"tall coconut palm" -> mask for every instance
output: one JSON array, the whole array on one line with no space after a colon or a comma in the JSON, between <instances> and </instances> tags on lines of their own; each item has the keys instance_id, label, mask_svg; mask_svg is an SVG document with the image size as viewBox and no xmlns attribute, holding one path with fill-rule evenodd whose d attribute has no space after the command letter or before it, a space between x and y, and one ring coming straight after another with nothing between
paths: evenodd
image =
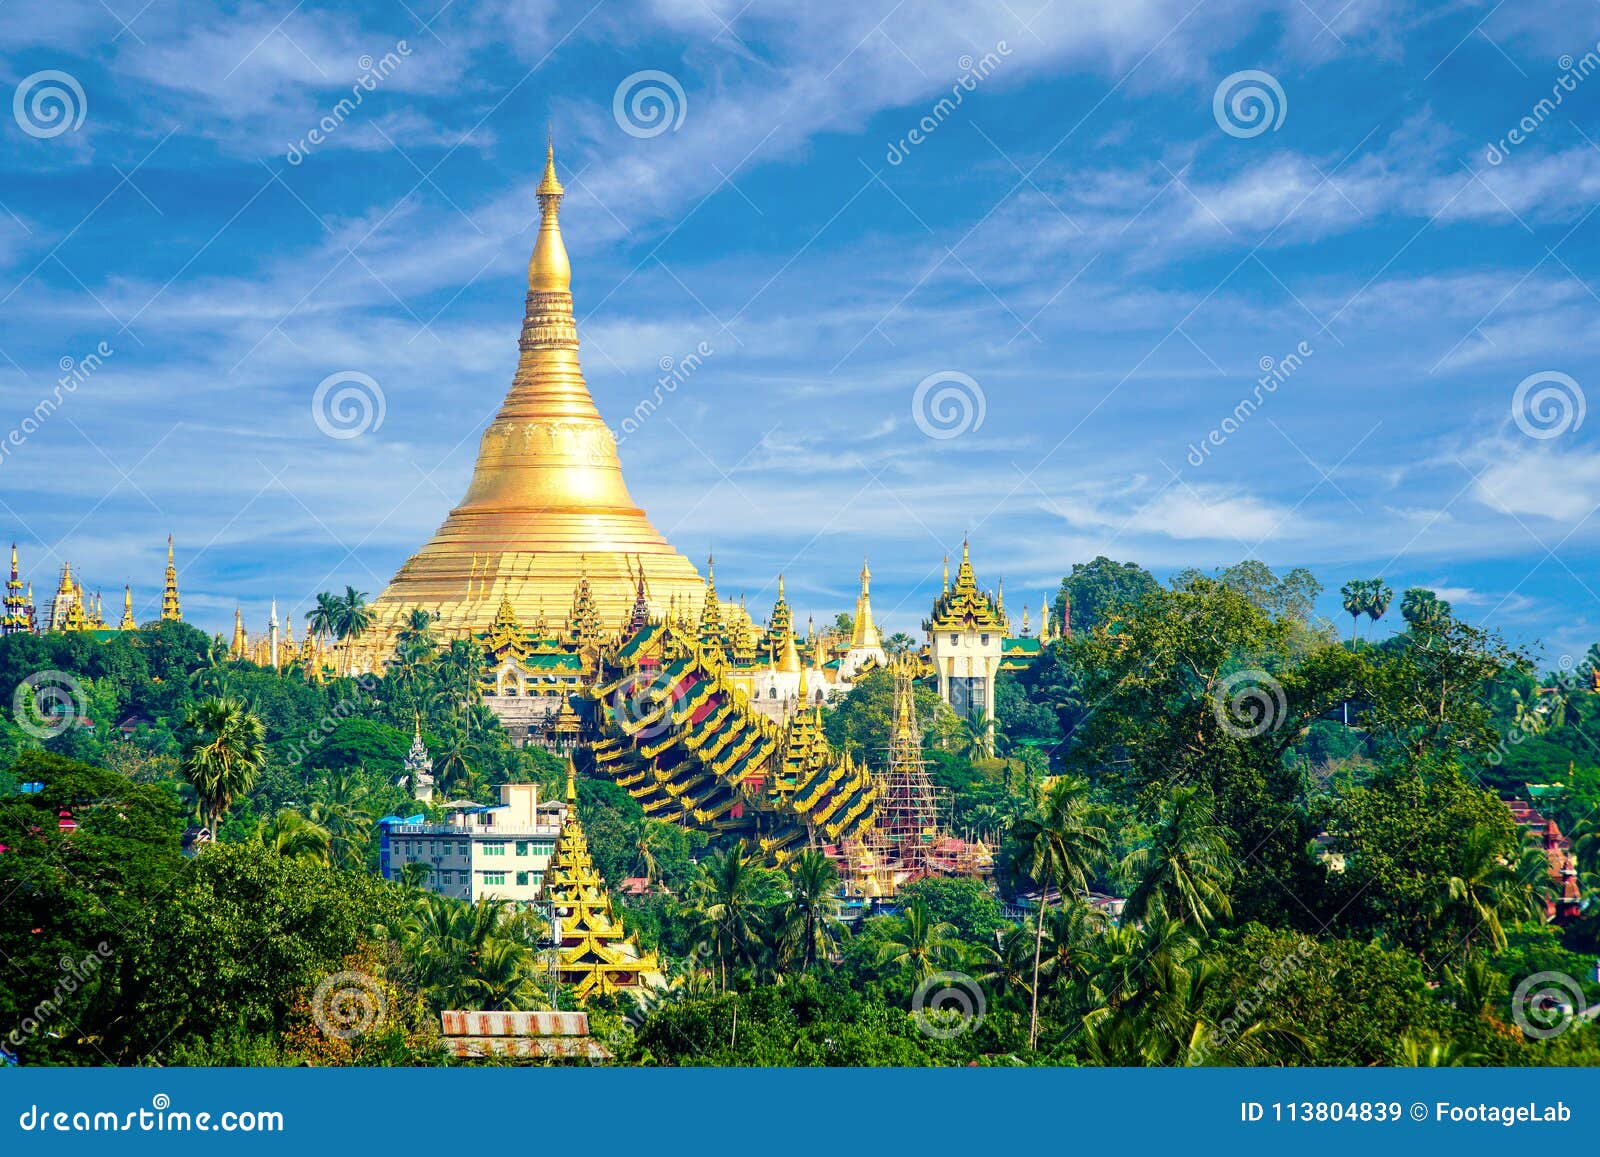
<instances>
[{"instance_id":1,"label":"tall coconut palm","mask_svg":"<svg viewBox=\"0 0 1600 1157\"><path fill-rule=\"evenodd\" d=\"M367 603L368 594L348 585L343 596L336 596L338 605L335 626L335 633L345 648L345 674L351 674L353 667L353 644L370 628L375 613Z\"/></svg>"},{"instance_id":2,"label":"tall coconut palm","mask_svg":"<svg viewBox=\"0 0 1600 1157\"><path fill-rule=\"evenodd\" d=\"M1345 583L1340 590L1343 610L1352 618L1352 643L1356 638L1356 628L1359 618L1366 612L1366 580L1352 580Z\"/></svg>"},{"instance_id":3,"label":"tall coconut palm","mask_svg":"<svg viewBox=\"0 0 1600 1157\"><path fill-rule=\"evenodd\" d=\"M1017 849L1016 865L1039 889L1030 1020L1030 1048L1037 1047L1039 980L1049 888L1053 887L1062 901L1070 893L1086 893L1090 877L1107 856L1110 846L1107 834L1089 800L1086 780L1063 776L1048 787L1037 791L1032 809L1012 826L1011 835Z\"/></svg>"},{"instance_id":4,"label":"tall coconut palm","mask_svg":"<svg viewBox=\"0 0 1600 1157\"><path fill-rule=\"evenodd\" d=\"M195 790L202 820L215 835L223 817L237 798L249 791L266 759L265 726L243 701L230 697L205 699L188 710L184 720L181 772Z\"/></svg>"},{"instance_id":5,"label":"tall coconut palm","mask_svg":"<svg viewBox=\"0 0 1600 1157\"><path fill-rule=\"evenodd\" d=\"M308 632L315 636L327 637L338 635L342 615L340 597L332 592L321 592L316 596L315 605L306 615Z\"/></svg>"},{"instance_id":6,"label":"tall coconut palm","mask_svg":"<svg viewBox=\"0 0 1600 1157\"><path fill-rule=\"evenodd\" d=\"M1387 611L1392 601L1393 595L1392 588L1381 578L1376 578L1365 583L1362 612L1369 617L1374 625Z\"/></svg>"},{"instance_id":7,"label":"tall coconut palm","mask_svg":"<svg viewBox=\"0 0 1600 1157\"><path fill-rule=\"evenodd\" d=\"M1232 915L1228 890L1235 864L1223 828L1213 823L1211 809L1196 787L1176 787L1160 805L1160 815L1149 844L1132 850L1123 861L1122 872L1133 885L1124 909L1124 919L1141 921L1160 914L1203 933L1220 918Z\"/></svg>"},{"instance_id":8,"label":"tall coconut palm","mask_svg":"<svg viewBox=\"0 0 1600 1157\"><path fill-rule=\"evenodd\" d=\"M839 875L836 864L820 851L809 849L799 853L790 872L788 896L778 910L778 940L785 962L790 965L797 962L802 973L810 971L813 966L829 957L841 934L842 926L839 916Z\"/></svg>"},{"instance_id":9,"label":"tall coconut palm","mask_svg":"<svg viewBox=\"0 0 1600 1157\"><path fill-rule=\"evenodd\" d=\"M754 963L759 954L762 914L757 895L756 864L742 839L724 852L712 856L702 863L692 889L701 941L717 963L720 989L727 992L730 967Z\"/></svg>"},{"instance_id":10,"label":"tall coconut palm","mask_svg":"<svg viewBox=\"0 0 1600 1157\"><path fill-rule=\"evenodd\" d=\"M960 963L963 945L953 924L933 919L925 903L919 900L907 904L902 916L895 918L887 939L879 947L880 961L898 966L909 967L919 982Z\"/></svg>"}]
</instances>

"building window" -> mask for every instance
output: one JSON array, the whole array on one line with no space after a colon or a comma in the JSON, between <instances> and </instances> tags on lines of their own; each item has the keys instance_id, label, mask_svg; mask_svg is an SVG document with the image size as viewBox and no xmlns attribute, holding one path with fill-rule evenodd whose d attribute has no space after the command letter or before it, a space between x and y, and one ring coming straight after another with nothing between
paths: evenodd
<instances>
[{"instance_id":1,"label":"building window","mask_svg":"<svg viewBox=\"0 0 1600 1157\"><path fill-rule=\"evenodd\" d=\"M506 872L485 872L483 875L483 884L486 886L503 886L506 881Z\"/></svg>"},{"instance_id":2,"label":"building window","mask_svg":"<svg viewBox=\"0 0 1600 1157\"><path fill-rule=\"evenodd\" d=\"M522 887L528 886L529 878L529 873L525 871L520 871L516 873L516 882L517 886Z\"/></svg>"},{"instance_id":3,"label":"building window","mask_svg":"<svg viewBox=\"0 0 1600 1157\"><path fill-rule=\"evenodd\" d=\"M958 647L960 642L960 637L957 635L950 635L950 645L953 647Z\"/></svg>"},{"instance_id":4,"label":"building window","mask_svg":"<svg viewBox=\"0 0 1600 1157\"><path fill-rule=\"evenodd\" d=\"M527 841L517 841L515 853L518 858L528 856L528 848L529 846Z\"/></svg>"},{"instance_id":5,"label":"building window","mask_svg":"<svg viewBox=\"0 0 1600 1157\"><path fill-rule=\"evenodd\" d=\"M985 633L980 635L980 645L985 646L989 646L989 635Z\"/></svg>"},{"instance_id":6,"label":"building window","mask_svg":"<svg viewBox=\"0 0 1600 1157\"><path fill-rule=\"evenodd\" d=\"M485 842L482 846L484 856L504 856L506 853L506 843L502 841L495 842Z\"/></svg>"}]
</instances>

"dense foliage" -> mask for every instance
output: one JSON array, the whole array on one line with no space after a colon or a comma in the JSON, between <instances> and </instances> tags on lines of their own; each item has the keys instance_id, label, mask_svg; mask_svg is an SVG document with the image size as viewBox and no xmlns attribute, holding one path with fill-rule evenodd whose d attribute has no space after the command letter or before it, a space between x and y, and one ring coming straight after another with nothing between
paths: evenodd
<instances>
[{"instance_id":1,"label":"dense foliage","mask_svg":"<svg viewBox=\"0 0 1600 1157\"><path fill-rule=\"evenodd\" d=\"M1379 578L1345 584L1350 631L1312 619L1319 583L1302 569L1279 576L1257 562L1162 583L1135 565L1102 558L1073 567L1056 602L1074 629L997 687L996 720L958 720L928 687L915 692L927 765L946 829L994 852L993 879L927 876L877 904L845 899L836 863L815 849L774 870L749 845L654 821L617 785L584 779L579 798L595 861L641 943L661 955L669 984L642 997L591 1000L594 1029L620 1064L1600 1064L1592 1023L1543 1038L1523 1031L1595 1001L1596 905L1559 928L1545 922L1550 862L1515 823L1503 797L1530 798L1572 838L1584 896L1600 882L1600 704L1593 651L1546 671L1421 587L1402 594L1394 634L1376 637L1395 594ZM30 691L0 723L0 941L11 966L0 971L0 1044L24 1063L441 1064L440 1009L570 1007L572 993L551 984L543 919L496 904L468 906L374 876L376 818L421 813L402 776L414 733L429 746L443 798L489 799L494 783L532 781L557 791L565 764L537 748L517 748L478 698L482 659L468 644L437 644L427 615L416 615L387 674L318 680L229 660L216 640L168 622L113 636L18 636L0 640L0 690L50 672L75 688L66 723ZM877 671L824 714L829 742L882 771L888 747L893 679ZM327 1032L320 988L347 974L367 978L361 996L385 1015L351 1039ZM350 636L362 629L359 591L319 601L322 630ZM1566 1003L1514 1001L1518 985L1542 973L1570 979ZM204 819L219 841L194 855L184 835Z\"/></svg>"}]
</instances>

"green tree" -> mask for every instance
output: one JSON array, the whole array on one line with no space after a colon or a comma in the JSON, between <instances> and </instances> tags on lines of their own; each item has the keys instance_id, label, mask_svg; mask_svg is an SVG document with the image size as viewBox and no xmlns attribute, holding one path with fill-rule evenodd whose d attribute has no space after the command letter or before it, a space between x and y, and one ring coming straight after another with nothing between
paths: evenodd
<instances>
[{"instance_id":1,"label":"green tree","mask_svg":"<svg viewBox=\"0 0 1600 1157\"><path fill-rule=\"evenodd\" d=\"M1039 979L1049 887L1057 891L1059 903L1065 903L1068 895L1086 893L1090 878L1109 853L1109 841L1098 814L1089 802L1086 781L1064 776L1048 787L1038 791L1032 809L1012 826L1011 834L1017 866L1039 889L1028 1047L1036 1048L1039 1032L1038 1001Z\"/></svg>"},{"instance_id":2,"label":"green tree","mask_svg":"<svg viewBox=\"0 0 1600 1157\"><path fill-rule=\"evenodd\" d=\"M1056 598L1053 612L1056 624L1069 624L1072 630L1086 632L1103 626L1113 618L1135 608L1150 594L1161 589L1150 573L1133 563L1118 563L1102 555L1088 563L1076 563L1064 579Z\"/></svg>"},{"instance_id":3,"label":"green tree","mask_svg":"<svg viewBox=\"0 0 1600 1157\"><path fill-rule=\"evenodd\" d=\"M778 940L785 962L791 966L797 963L801 972L808 972L817 964L828 959L844 929L839 917L839 873L833 861L820 851L808 849L797 857L789 873L787 897L780 903L777 915L779 926Z\"/></svg>"},{"instance_id":4,"label":"green tree","mask_svg":"<svg viewBox=\"0 0 1600 1157\"><path fill-rule=\"evenodd\" d=\"M880 958L883 962L910 971L918 983L961 962L963 949L954 925L933 919L924 903L914 901L906 905L901 916L887 918L886 937L879 945Z\"/></svg>"},{"instance_id":5,"label":"green tree","mask_svg":"<svg viewBox=\"0 0 1600 1157\"><path fill-rule=\"evenodd\" d=\"M243 702L230 698L212 698L197 704L185 715L182 772L196 792L199 810L206 825L215 833L232 803L249 790L266 759L264 723Z\"/></svg>"},{"instance_id":6,"label":"green tree","mask_svg":"<svg viewBox=\"0 0 1600 1157\"><path fill-rule=\"evenodd\" d=\"M1212 822L1212 812L1196 788L1174 788L1161 805L1159 817L1150 842L1131 851L1122 863L1123 875L1133 883L1123 917L1143 921L1160 915L1203 933L1219 919L1232 914L1228 889L1233 875L1233 857L1223 830Z\"/></svg>"}]
</instances>

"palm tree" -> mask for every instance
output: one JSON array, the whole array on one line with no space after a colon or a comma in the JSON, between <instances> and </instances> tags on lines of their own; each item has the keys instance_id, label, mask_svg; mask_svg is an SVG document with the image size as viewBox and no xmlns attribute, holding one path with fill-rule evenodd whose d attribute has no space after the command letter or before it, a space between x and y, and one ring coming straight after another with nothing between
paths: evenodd
<instances>
[{"instance_id":1,"label":"palm tree","mask_svg":"<svg viewBox=\"0 0 1600 1157\"><path fill-rule=\"evenodd\" d=\"M315 636L334 636L338 633L341 617L341 604L339 596L331 592L322 592L317 595L313 609L306 614L308 632Z\"/></svg>"},{"instance_id":2,"label":"palm tree","mask_svg":"<svg viewBox=\"0 0 1600 1157\"><path fill-rule=\"evenodd\" d=\"M789 894L778 910L778 941L787 962L791 964L798 958L801 972L807 972L818 962L830 956L839 937L842 926L839 916L839 875L836 864L820 851L808 848L798 856L790 872Z\"/></svg>"},{"instance_id":3,"label":"palm tree","mask_svg":"<svg viewBox=\"0 0 1600 1157\"><path fill-rule=\"evenodd\" d=\"M266 759L265 726L243 701L230 697L205 699L188 710L183 724L182 773L195 790L201 819L215 835L226 812L238 797L248 792Z\"/></svg>"},{"instance_id":4,"label":"palm tree","mask_svg":"<svg viewBox=\"0 0 1600 1157\"><path fill-rule=\"evenodd\" d=\"M1232 915L1228 891L1235 863L1223 829L1212 822L1212 811L1196 787L1176 787L1160 806L1159 819L1150 843L1129 853L1122 863L1122 873L1134 884L1124 909L1124 919L1142 921L1154 915L1164 915L1179 923L1193 926L1202 935L1218 918Z\"/></svg>"},{"instance_id":5,"label":"palm tree","mask_svg":"<svg viewBox=\"0 0 1600 1157\"><path fill-rule=\"evenodd\" d=\"M710 857L702 865L692 890L698 906L697 917L702 940L718 963L721 991L727 991L729 966L754 963L760 946L762 913L756 894L756 863L742 839L724 852Z\"/></svg>"},{"instance_id":6,"label":"palm tree","mask_svg":"<svg viewBox=\"0 0 1600 1157\"><path fill-rule=\"evenodd\" d=\"M1356 625L1359 618L1366 611L1366 592L1367 584L1365 580L1350 580L1341 587L1342 609L1352 617L1352 643L1356 638Z\"/></svg>"},{"instance_id":7,"label":"palm tree","mask_svg":"<svg viewBox=\"0 0 1600 1157\"><path fill-rule=\"evenodd\" d=\"M335 596L337 601L337 611L335 623L335 634L345 647L346 657L346 675L350 674L353 667L353 644L370 628L375 614L367 603L367 594L348 584L344 596Z\"/></svg>"},{"instance_id":8,"label":"palm tree","mask_svg":"<svg viewBox=\"0 0 1600 1157\"><path fill-rule=\"evenodd\" d=\"M1456 873L1445 881L1436 903L1439 914L1454 914L1467 929L1461 940L1463 948L1470 952L1474 938L1480 931L1486 934L1491 951L1498 953L1506 948L1507 939L1501 917L1526 914L1529 904L1529 884L1520 877L1516 867L1501 854L1495 831L1480 824L1469 829L1460 841Z\"/></svg>"},{"instance_id":9,"label":"palm tree","mask_svg":"<svg viewBox=\"0 0 1600 1157\"><path fill-rule=\"evenodd\" d=\"M956 741L958 754L969 760L985 759L993 755L1000 737L999 727L993 718L984 716L980 718L966 717L960 718Z\"/></svg>"},{"instance_id":10,"label":"palm tree","mask_svg":"<svg viewBox=\"0 0 1600 1157\"><path fill-rule=\"evenodd\" d=\"M1401 614L1412 629L1425 629L1436 625L1450 617L1452 610L1450 602L1442 599L1432 590L1421 587L1407 588L1402 597Z\"/></svg>"},{"instance_id":11,"label":"palm tree","mask_svg":"<svg viewBox=\"0 0 1600 1157\"><path fill-rule=\"evenodd\" d=\"M368 805L369 791L349 768L330 773L320 785L310 812L311 819L322 826L329 834L332 859L337 866L348 869L357 866L364 859L369 843L374 817Z\"/></svg>"},{"instance_id":12,"label":"palm tree","mask_svg":"<svg viewBox=\"0 0 1600 1157\"><path fill-rule=\"evenodd\" d=\"M645 879L647 888L654 885L658 877L659 865L656 853L666 839L667 831L666 825L641 816L635 829L635 849L636 855L635 868Z\"/></svg>"},{"instance_id":13,"label":"palm tree","mask_svg":"<svg viewBox=\"0 0 1600 1157\"><path fill-rule=\"evenodd\" d=\"M485 1010L525 1010L543 1007L534 955L527 947L510 940L496 937L486 941L476 955L464 986L476 999L476 1006Z\"/></svg>"},{"instance_id":14,"label":"palm tree","mask_svg":"<svg viewBox=\"0 0 1600 1157\"><path fill-rule=\"evenodd\" d=\"M991 842L999 834L1004 833L1008 822L1005 813L991 802L975 806L970 813L968 819L970 826L982 838L987 837Z\"/></svg>"},{"instance_id":15,"label":"palm tree","mask_svg":"<svg viewBox=\"0 0 1600 1157\"><path fill-rule=\"evenodd\" d=\"M1039 893L1030 1017L1030 1048L1037 1047L1039 979L1049 887L1054 887L1062 901L1069 892L1086 893L1090 876L1109 853L1110 841L1095 809L1090 805L1086 780L1063 776L1052 785L1037 792L1032 810L1013 825L1011 835L1017 847L1016 865L1039 887Z\"/></svg>"},{"instance_id":16,"label":"palm tree","mask_svg":"<svg viewBox=\"0 0 1600 1157\"><path fill-rule=\"evenodd\" d=\"M917 648L916 640L910 635L903 632L896 632L884 640L884 650L892 657L897 657L914 652Z\"/></svg>"},{"instance_id":17,"label":"palm tree","mask_svg":"<svg viewBox=\"0 0 1600 1157\"><path fill-rule=\"evenodd\" d=\"M264 848L289 859L304 860L325 865L329 861L329 832L294 809L281 809L271 820L264 818L257 823L256 838Z\"/></svg>"},{"instance_id":18,"label":"palm tree","mask_svg":"<svg viewBox=\"0 0 1600 1157\"><path fill-rule=\"evenodd\" d=\"M1206 1010L1217 1001L1213 991L1225 977L1219 967L1200 957L1186 959L1162 948L1152 956L1139 999L1114 1012L1102 1009L1085 1018L1085 1033L1091 1057L1101 1065L1184 1067L1210 1063L1240 1066L1260 1066L1274 1062L1287 1053L1303 1058L1307 1044L1304 1037L1266 1011L1237 1032L1222 1032Z\"/></svg>"},{"instance_id":19,"label":"palm tree","mask_svg":"<svg viewBox=\"0 0 1600 1157\"><path fill-rule=\"evenodd\" d=\"M933 919L925 903L918 900L907 905L902 916L895 918L889 936L879 947L881 962L912 968L918 983L960 962L963 947L954 925Z\"/></svg>"},{"instance_id":20,"label":"palm tree","mask_svg":"<svg viewBox=\"0 0 1600 1157\"><path fill-rule=\"evenodd\" d=\"M1374 625L1386 612L1392 600L1393 594L1392 588L1381 578L1375 578L1366 584L1362 610L1372 621Z\"/></svg>"}]
</instances>

